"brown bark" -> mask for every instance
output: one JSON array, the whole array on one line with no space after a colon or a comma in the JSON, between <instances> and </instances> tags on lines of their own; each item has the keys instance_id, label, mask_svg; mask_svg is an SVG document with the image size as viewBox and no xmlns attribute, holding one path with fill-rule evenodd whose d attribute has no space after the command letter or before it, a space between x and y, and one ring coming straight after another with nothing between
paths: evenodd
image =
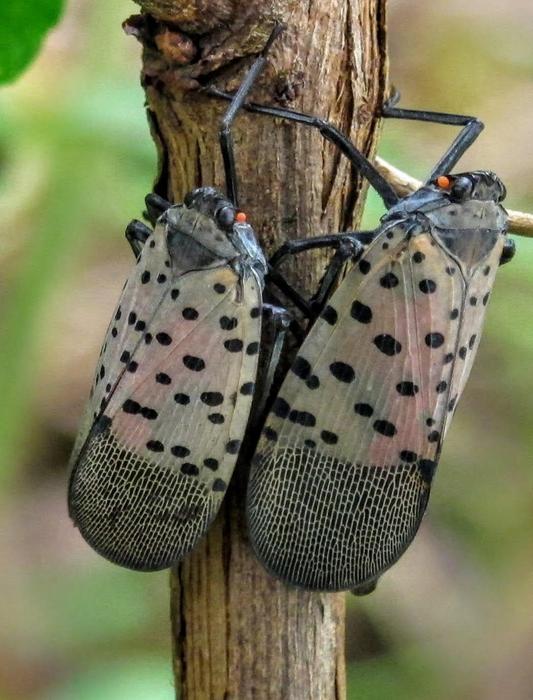
<instances>
[{"instance_id":1,"label":"brown bark","mask_svg":"<svg viewBox=\"0 0 533 700\"><path fill-rule=\"evenodd\" d=\"M364 153L372 155L377 135L376 109L384 97L386 70L383 0L221 0L136 0L146 14L128 21L125 27L143 41L143 78L153 131L161 156L156 192L179 202L187 191L199 184L225 186L217 138L218 121L225 105L198 92L197 87L213 80L220 88L235 89L254 55L263 46L276 18L289 27L271 51L270 62L253 93L254 101L282 105L324 116L351 136ZM243 469L235 477L221 514L202 543L172 575L171 604L176 682L184 700L295 699L339 700L345 697L344 658L344 601L342 595L315 594L286 587L264 571L249 549L243 512ZM234 131L241 204L263 245L269 254L286 239L348 229L358 221L363 185L338 152L310 130L266 117L241 114ZM290 281L308 292L315 289L328 256L327 251L299 257L284 269Z\"/></svg>"}]
</instances>

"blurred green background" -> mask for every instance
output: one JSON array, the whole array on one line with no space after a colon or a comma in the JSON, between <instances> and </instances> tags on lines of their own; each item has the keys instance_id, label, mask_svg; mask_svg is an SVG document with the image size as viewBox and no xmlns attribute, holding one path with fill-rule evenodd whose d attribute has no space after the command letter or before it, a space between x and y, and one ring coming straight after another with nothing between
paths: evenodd
<instances>
[{"instance_id":1,"label":"blurred green background","mask_svg":"<svg viewBox=\"0 0 533 700\"><path fill-rule=\"evenodd\" d=\"M139 86L140 47L121 32L120 22L137 8L128 0L71 0L57 29L50 34L35 64L13 85L0 90L0 314L0 612L0 700L170 700L173 696L169 646L167 573L142 575L119 569L101 559L84 544L66 516L65 465L108 318L132 260L123 236L124 225L139 214L143 197L150 189L156 161L143 110L143 94ZM499 273L477 362L446 443L429 511L416 542L369 599L348 599L347 642L350 700L500 699L525 700L533 697L533 471L531 467L533 402L532 241L520 238L516 260ZM533 6L524 0L429 3L390 0L389 29L392 80L402 91L404 105L480 115L487 128L460 166L495 169L508 185L508 207L533 211L532 130L533 100ZM424 176L453 137L453 130L440 126L387 123L379 153L416 176ZM375 223L379 212L374 198L368 201L365 224Z\"/></svg>"}]
</instances>

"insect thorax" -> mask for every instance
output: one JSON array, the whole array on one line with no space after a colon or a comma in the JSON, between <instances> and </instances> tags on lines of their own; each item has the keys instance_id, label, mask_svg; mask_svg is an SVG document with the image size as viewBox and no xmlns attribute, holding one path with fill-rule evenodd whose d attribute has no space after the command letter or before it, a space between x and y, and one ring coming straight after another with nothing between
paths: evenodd
<instances>
[{"instance_id":1,"label":"insect thorax","mask_svg":"<svg viewBox=\"0 0 533 700\"><path fill-rule=\"evenodd\" d=\"M254 231L248 223L235 220L236 211L231 202L215 189L206 187L196 190L185 198L185 204L170 207L157 222L155 236L164 240L173 263L173 267L178 273L192 270L205 269L231 263L239 273L245 274L253 268L261 281L266 273L266 262L256 239Z\"/></svg>"},{"instance_id":2,"label":"insect thorax","mask_svg":"<svg viewBox=\"0 0 533 700\"><path fill-rule=\"evenodd\" d=\"M448 177L451 187L444 189L433 183L426 185L396 205L384 218L384 223L389 219L402 218L406 224L410 222L418 222L422 226L413 228L413 234L430 232L433 239L438 244L460 264L466 274L482 263L493 250L496 245L501 245L506 232L507 222L507 213L500 203L505 194L505 188L497 176L485 171L477 171Z\"/></svg>"}]
</instances>

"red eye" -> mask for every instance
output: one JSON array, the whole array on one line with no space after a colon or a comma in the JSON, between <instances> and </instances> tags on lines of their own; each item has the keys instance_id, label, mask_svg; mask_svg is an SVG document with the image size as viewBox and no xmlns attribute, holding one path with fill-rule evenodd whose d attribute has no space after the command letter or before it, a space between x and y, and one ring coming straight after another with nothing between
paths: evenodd
<instances>
[{"instance_id":1,"label":"red eye","mask_svg":"<svg viewBox=\"0 0 533 700\"><path fill-rule=\"evenodd\" d=\"M247 220L247 215L243 212L241 211L237 213L235 219L238 223L245 223Z\"/></svg>"},{"instance_id":2,"label":"red eye","mask_svg":"<svg viewBox=\"0 0 533 700\"><path fill-rule=\"evenodd\" d=\"M437 177L436 182L436 183L439 187L443 189L447 189L451 187L452 181L448 176L442 175Z\"/></svg>"}]
</instances>

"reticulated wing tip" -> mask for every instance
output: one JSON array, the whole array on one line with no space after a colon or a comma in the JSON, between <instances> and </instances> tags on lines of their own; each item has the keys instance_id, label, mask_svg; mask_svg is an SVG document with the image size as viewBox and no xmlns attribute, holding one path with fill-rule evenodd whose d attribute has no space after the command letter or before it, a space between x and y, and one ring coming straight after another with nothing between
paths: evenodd
<instances>
[{"instance_id":1,"label":"reticulated wing tip","mask_svg":"<svg viewBox=\"0 0 533 700\"><path fill-rule=\"evenodd\" d=\"M156 463L152 463L121 446L108 430L91 435L71 476L69 503L71 515L83 536L96 551L115 563L132 569L150 571L167 568L190 551L206 530L218 507L206 486L199 480L194 480Z\"/></svg>"},{"instance_id":2,"label":"reticulated wing tip","mask_svg":"<svg viewBox=\"0 0 533 700\"><path fill-rule=\"evenodd\" d=\"M257 555L268 569L287 582L307 589L327 591L344 590L364 586L375 579L395 562L414 537L426 506L429 488L416 464L400 464L386 468L345 463L312 449L290 447L264 456L253 471L248 494L248 514L251 540Z\"/></svg>"}]
</instances>

